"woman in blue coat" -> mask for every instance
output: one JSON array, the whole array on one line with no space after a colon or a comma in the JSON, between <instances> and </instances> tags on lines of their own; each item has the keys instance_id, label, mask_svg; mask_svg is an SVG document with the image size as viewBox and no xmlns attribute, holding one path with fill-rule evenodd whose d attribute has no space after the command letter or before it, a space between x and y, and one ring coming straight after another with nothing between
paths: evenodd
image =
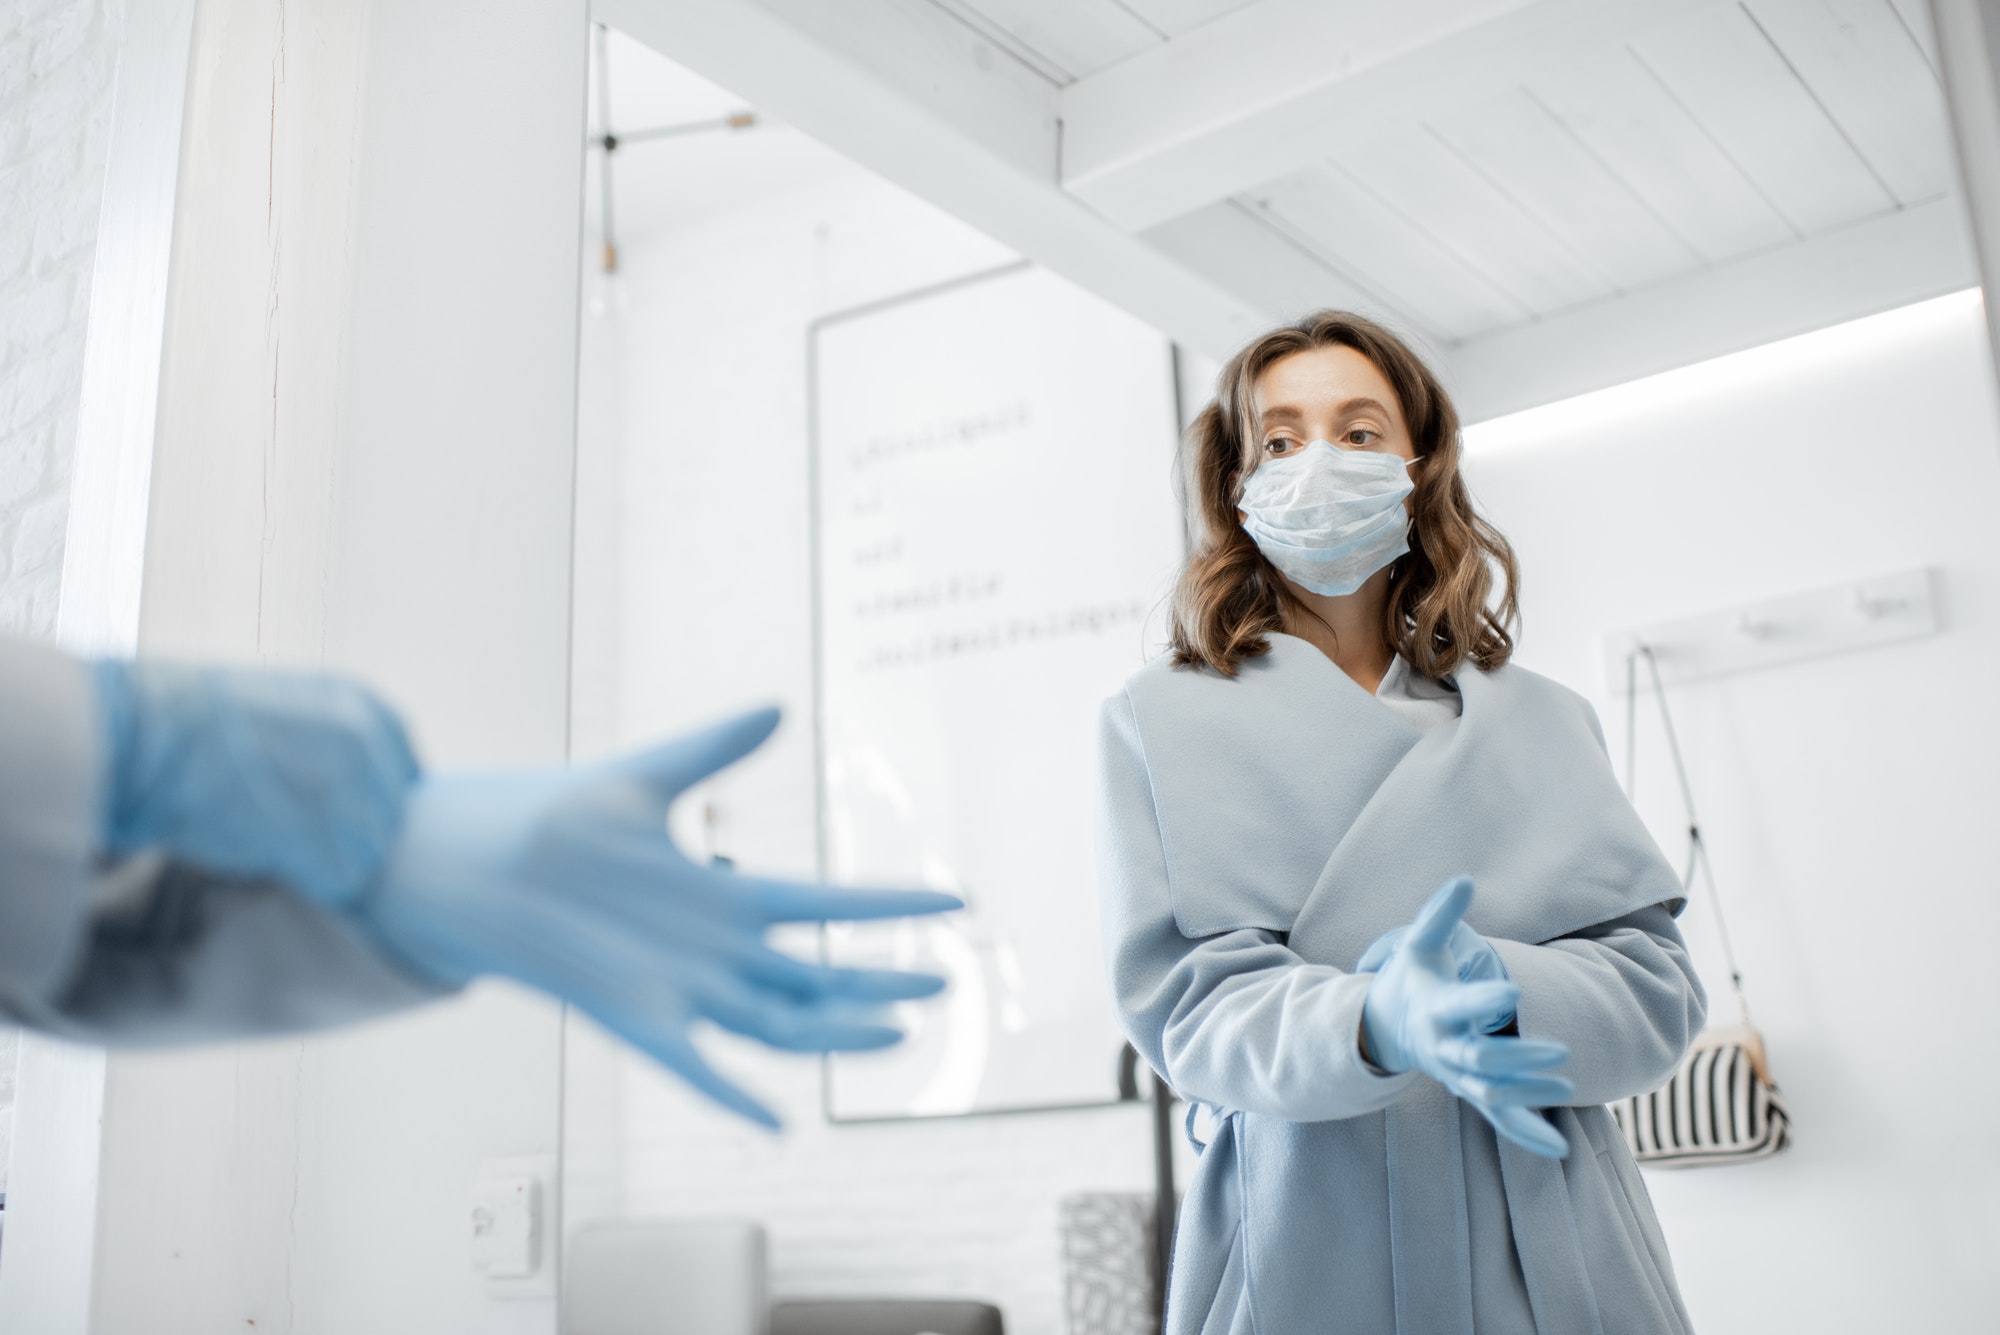
<instances>
[{"instance_id":1,"label":"woman in blue coat","mask_svg":"<svg viewBox=\"0 0 2000 1335\"><path fill-rule=\"evenodd\" d=\"M1172 652L1136 674L1103 710L1100 811L1103 906L1114 996L1130 1039L1169 1083L1206 1114L1206 1145L1180 1217L1167 1305L1174 1335L1327 1331L1557 1335L1687 1331L1688 1323L1645 1187L1603 1104L1663 1084L1704 1019L1705 999L1676 928L1682 887L1617 787L1589 704L1558 684L1509 664L1517 571L1509 545L1475 512L1460 474L1458 417L1437 379L1394 334L1351 314L1325 312L1256 340L1222 369L1216 395L1191 428L1189 493L1200 533L1176 592Z\"/></svg>"}]
</instances>

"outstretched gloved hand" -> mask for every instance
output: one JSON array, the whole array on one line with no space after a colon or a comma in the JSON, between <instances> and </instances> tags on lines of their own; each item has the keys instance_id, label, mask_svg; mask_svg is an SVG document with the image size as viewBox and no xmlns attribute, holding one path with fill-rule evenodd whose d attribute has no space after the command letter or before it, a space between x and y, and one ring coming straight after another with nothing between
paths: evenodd
<instances>
[{"instance_id":1,"label":"outstretched gloved hand","mask_svg":"<svg viewBox=\"0 0 2000 1335\"><path fill-rule=\"evenodd\" d=\"M319 903L335 905L349 901L376 876L401 821L404 799L420 770L396 713L361 686L329 676L102 660L91 665L106 745L100 827L102 851L115 856L150 849L222 874L280 880Z\"/></svg>"},{"instance_id":2,"label":"outstretched gloved hand","mask_svg":"<svg viewBox=\"0 0 2000 1335\"><path fill-rule=\"evenodd\" d=\"M495 775L442 775L423 780L411 795L400 836L378 881L351 912L387 949L421 974L452 984L486 973L507 976L569 1001L730 1109L770 1127L778 1124L770 1110L712 1070L690 1040L694 1022L707 1020L776 1048L807 1052L874 1049L901 1039L879 1014L885 1004L933 995L944 980L924 974L834 968L801 961L767 946L764 933L775 924L927 914L963 907L953 896L929 892L856 890L757 878L688 860L666 833L666 809L681 791L755 749L777 724L777 710L759 710L624 759L575 769Z\"/></svg>"},{"instance_id":3,"label":"outstretched gloved hand","mask_svg":"<svg viewBox=\"0 0 2000 1335\"><path fill-rule=\"evenodd\" d=\"M1568 1142L1536 1109L1566 1103L1575 1093L1570 1081L1550 1073L1569 1059L1566 1046L1558 1042L1494 1035L1515 1019L1520 989L1504 978L1464 981L1452 947L1474 891L1470 879L1459 877L1436 891L1379 965L1364 1000L1362 1030L1365 1053L1378 1067L1391 1072L1421 1070L1479 1111L1500 1135L1544 1157L1564 1158ZM1476 950L1465 952L1479 968Z\"/></svg>"}]
</instances>

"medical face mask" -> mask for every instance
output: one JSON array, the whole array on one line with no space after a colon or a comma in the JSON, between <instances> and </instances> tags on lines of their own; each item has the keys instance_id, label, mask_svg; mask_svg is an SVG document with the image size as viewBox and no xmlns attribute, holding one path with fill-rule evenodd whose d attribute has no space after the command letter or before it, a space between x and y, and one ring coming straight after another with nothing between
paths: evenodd
<instances>
[{"instance_id":1,"label":"medical face mask","mask_svg":"<svg viewBox=\"0 0 2000 1335\"><path fill-rule=\"evenodd\" d=\"M1239 507L1245 516L1243 526L1269 561L1292 581L1318 595L1337 596L1355 592L1371 575L1408 551L1409 518L1401 502L1414 490L1404 458L1381 452L1342 449L1318 439L1296 454L1264 461L1247 479Z\"/></svg>"}]
</instances>

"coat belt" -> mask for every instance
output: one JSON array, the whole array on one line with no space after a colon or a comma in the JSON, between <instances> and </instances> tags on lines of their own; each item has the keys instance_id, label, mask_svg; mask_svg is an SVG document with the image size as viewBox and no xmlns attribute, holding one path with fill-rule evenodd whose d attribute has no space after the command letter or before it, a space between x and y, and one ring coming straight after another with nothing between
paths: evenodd
<instances>
[{"instance_id":1,"label":"coat belt","mask_svg":"<svg viewBox=\"0 0 2000 1335\"><path fill-rule=\"evenodd\" d=\"M1385 1113L1391 1254L1398 1331L1474 1335L1468 1207L1457 1099L1439 1085L1427 1084ZM1425 1239L1421 1249L1409 1239Z\"/></svg>"},{"instance_id":2,"label":"coat belt","mask_svg":"<svg viewBox=\"0 0 2000 1335\"><path fill-rule=\"evenodd\" d=\"M1565 1175L1565 1162L1541 1158L1503 1138L1499 1142L1502 1177L1513 1231L1538 1335L1605 1335L1590 1282ZM1573 1113L1562 1109L1556 1114L1574 1155L1592 1155L1592 1142Z\"/></svg>"}]
</instances>

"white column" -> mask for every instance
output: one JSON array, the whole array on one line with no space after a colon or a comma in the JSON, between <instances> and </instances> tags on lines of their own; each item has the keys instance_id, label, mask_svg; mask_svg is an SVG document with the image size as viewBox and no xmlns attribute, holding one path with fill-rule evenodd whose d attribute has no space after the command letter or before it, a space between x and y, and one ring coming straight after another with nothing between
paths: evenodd
<instances>
[{"instance_id":1,"label":"white column","mask_svg":"<svg viewBox=\"0 0 2000 1335\"><path fill-rule=\"evenodd\" d=\"M80 431L74 557L66 572L63 618L81 644L138 644L144 654L333 667L364 675L405 708L431 765L527 765L559 762L567 751L571 504L586 37L584 0L197 0L180 134L126 115L123 84L112 153L171 163L171 264L148 358L144 324L124 314L145 274L119 274L100 253L86 385L113 397ZM100 1135L80 1136L38 1196L18 1173L0 1294L0 1325L25 1312L63 1312L63 1323L17 1326L40 1331L553 1332L554 1301L490 1299L467 1260L469 1185L481 1159L558 1153L561 1049L558 1012L543 1000L496 986L398 1020L321 1038L170 1054L113 1054L103 1063ZM14 1266L57 1199L96 1201L94 1248L64 1237L69 1288L34 1307L39 1282ZM101 331L126 339L125 374L94 379ZM130 49L120 78L171 59ZM36 1157L17 1132L17 1164Z\"/></svg>"},{"instance_id":2,"label":"white column","mask_svg":"<svg viewBox=\"0 0 2000 1335\"><path fill-rule=\"evenodd\" d=\"M2000 300L1996 300L2000 276L2000 76L2000 0L1930 0L1940 69L1958 155L1961 179L1984 288L1989 338L2000 369Z\"/></svg>"}]
</instances>

